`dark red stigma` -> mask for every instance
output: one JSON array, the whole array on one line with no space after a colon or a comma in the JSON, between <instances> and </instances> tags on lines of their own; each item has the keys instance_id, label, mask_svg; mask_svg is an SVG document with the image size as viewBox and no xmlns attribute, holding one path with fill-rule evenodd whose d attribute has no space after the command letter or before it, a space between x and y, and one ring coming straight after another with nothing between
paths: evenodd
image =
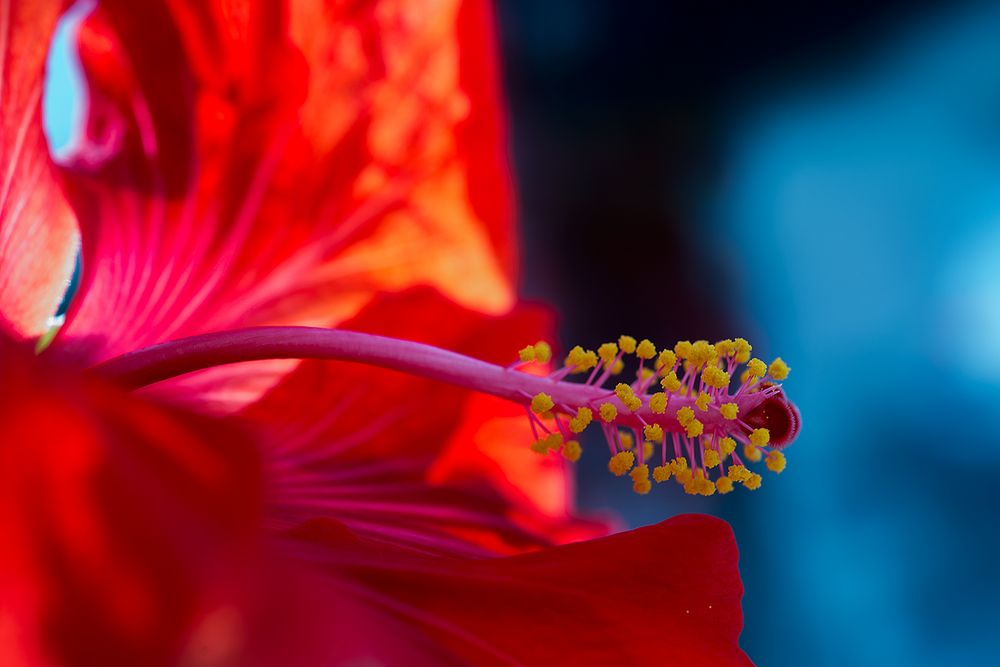
<instances>
[{"instance_id":1,"label":"dark red stigma","mask_svg":"<svg viewBox=\"0 0 1000 667\"><path fill-rule=\"evenodd\" d=\"M767 428L770 434L769 445L777 449L782 449L792 442L798 435L801 427L801 417L799 411L795 405L786 399L783 392L770 397L743 417L743 421L747 423L751 428ZM762 388L771 383L762 383Z\"/></svg>"}]
</instances>

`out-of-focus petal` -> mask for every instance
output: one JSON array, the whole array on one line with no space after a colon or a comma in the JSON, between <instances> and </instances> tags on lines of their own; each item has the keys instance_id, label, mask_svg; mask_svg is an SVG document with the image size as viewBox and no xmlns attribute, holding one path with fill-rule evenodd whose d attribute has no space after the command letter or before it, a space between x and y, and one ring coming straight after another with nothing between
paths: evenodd
<instances>
[{"instance_id":1,"label":"out-of-focus petal","mask_svg":"<svg viewBox=\"0 0 1000 667\"><path fill-rule=\"evenodd\" d=\"M225 425L152 405L107 385L47 368L0 336L0 527L0 665L173 665L191 632L208 627L238 598L248 566L255 557L262 504L257 450L251 441Z\"/></svg>"},{"instance_id":2,"label":"out-of-focus petal","mask_svg":"<svg viewBox=\"0 0 1000 667\"><path fill-rule=\"evenodd\" d=\"M0 328L17 337L37 336L46 330L49 317L55 314L72 272L78 245L75 220L57 182L42 127L41 107L46 57L53 30L65 3L60 0L0 0L0 161Z\"/></svg>"},{"instance_id":3,"label":"out-of-focus petal","mask_svg":"<svg viewBox=\"0 0 1000 667\"><path fill-rule=\"evenodd\" d=\"M533 538L513 546L491 538L489 530L455 527L453 533L466 535L470 541L487 546L494 553L509 553L544 544L560 544L606 535L617 521L611 516L581 518L576 515L573 467L557 454L540 456L527 446L534 438L523 408L495 397L472 393L461 408L458 423L426 475L431 486L460 489L473 496L484 488L493 489L502 505L499 509L509 522L522 527Z\"/></svg>"},{"instance_id":4,"label":"out-of-focus petal","mask_svg":"<svg viewBox=\"0 0 1000 667\"><path fill-rule=\"evenodd\" d=\"M332 3L307 0L178 0L136 3L131 0L105 0L81 28L80 49L91 97L87 140L65 172L83 236L83 284L56 346L94 361L162 340L210 330L261 324L335 325L352 316L378 292L428 283L469 308L497 314L511 308L514 245L510 217L510 190L498 97L492 28L484 0Z\"/></svg>"},{"instance_id":5,"label":"out-of-focus petal","mask_svg":"<svg viewBox=\"0 0 1000 667\"><path fill-rule=\"evenodd\" d=\"M738 551L730 528L725 522L708 516L684 515L650 526L604 538L547 549L525 555L483 559L439 558L357 539L336 522L314 521L297 529L293 554L325 572L338 605L369 609L328 635L327 664L388 660L387 650L405 656L400 664L545 665L559 664L610 665L683 665L687 667L746 667L752 664L737 644L743 621L740 603L742 588L737 567Z\"/></svg>"},{"instance_id":6,"label":"out-of-focus petal","mask_svg":"<svg viewBox=\"0 0 1000 667\"><path fill-rule=\"evenodd\" d=\"M606 533L605 525L572 518L571 475L566 462L556 457L543 458L529 451L531 431L523 410L451 386L382 369L336 362L306 362L239 416L269 438L267 468L275 517L285 526L323 515L338 518L360 533L428 549L495 553L515 551ZM462 308L432 290L425 288L379 298L345 326L351 329L398 336L447 348L495 363L506 363L526 341L536 341L547 328L548 317L541 309L524 307L505 317L492 317Z\"/></svg>"}]
</instances>

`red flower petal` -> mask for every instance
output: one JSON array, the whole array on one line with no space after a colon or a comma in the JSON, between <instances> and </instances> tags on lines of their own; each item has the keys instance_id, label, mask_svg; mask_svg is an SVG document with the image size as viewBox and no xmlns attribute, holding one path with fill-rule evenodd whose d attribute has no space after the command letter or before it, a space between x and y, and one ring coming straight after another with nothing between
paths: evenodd
<instances>
[{"instance_id":1,"label":"red flower petal","mask_svg":"<svg viewBox=\"0 0 1000 667\"><path fill-rule=\"evenodd\" d=\"M718 518L686 514L655 525L596 540L552 548L520 556L485 559L438 558L358 540L335 523L316 521L298 528L295 535L312 546L300 545L296 552L329 575L327 598L336 598L335 606L369 610L327 632L327 665L365 659L394 664L557 665L683 665L687 667L719 667L752 665L737 643L742 624L740 602L742 587L737 569L737 548L730 528Z\"/></svg>"},{"instance_id":2,"label":"red flower petal","mask_svg":"<svg viewBox=\"0 0 1000 667\"><path fill-rule=\"evenodd\" d=\"M465 535L468 541L487 546L492 553L511 553L541 545L561 544L606 535L616 521L611 517L582 519L575 516L574 467L557 454L541 457L527 447L534 439L523 408L494 397L474 394L469 397L460 413L460 421L427 474L427 482L433 486L460 489L467 494L482 494L483 487L495 490L501 505L494 510L513 524L521 527L531 538L510 544L491 538L489 527L455 527L454 534Z\"/></svg>"},{"instance_id":3,"label":"red flower petal","mask_svg":"<svg viewBox=\"0 0 1000 667\"><path fill-rule=\"evenodd\" d=\"M251 442L223 425L148 404L97 381L86 381L46 368L0 338L0 561L0 664L173 664L192 626L235 599L255 546L261 503L257 451Z\"/></svg>"},{"instance_id":4,"label":"red flower petal","mask_svg":"<svg viewBox=\"0 0 1000 667\"><path fill-rule=\"evenodd\" d=\"M569 466L556 457L544 459L529 451L530 427L521 408L477 396L459 388L382 369L344 363L306 362L239 416L268 436L273 507L285 525L324 515L341 520L360 533L431 549L503 552L604 534L606 526L572 519ZM489 317L459 307L430 289L415 289L399 295L382 297L345 325L351 329L399 336L501 363L514 357L514 351L546 329L547 317L539 309L523 308L506 317Z\"/></svg>"},{"instance_id":5,"label":"red flower petal","mask_svg":"<svg viewBox=\"0 0 1000 667\"><path fill-rule=\"evenodd\" d=\"M77 248L76 224L55 178L42 128L41 109L45 62L50 38L64 3L53 0L0 0L0 128L0 245L0 329L18 337L36 336L47 330L49 317L54 315L72 272Z\"/></svg>"},{"instance_id":6,"label":"red flower petal","mask_svg":"<svg viewBox=\"0 0 1000 667\"><path fill-rule=\"evenodd\" d=\"M498 104L491 27L483 1L347 3L272 0L143 2L109 0L85 23L79 44L90 84L89 142L66 174L82 222L84 254L82 287L59 343L97 360L159 341L210 330L259 324L334 325L352 316L378 292L429 283L469 307L496 314L512 306L513 247L509 215L509 187Z\"/></svg>"}]
</instances>

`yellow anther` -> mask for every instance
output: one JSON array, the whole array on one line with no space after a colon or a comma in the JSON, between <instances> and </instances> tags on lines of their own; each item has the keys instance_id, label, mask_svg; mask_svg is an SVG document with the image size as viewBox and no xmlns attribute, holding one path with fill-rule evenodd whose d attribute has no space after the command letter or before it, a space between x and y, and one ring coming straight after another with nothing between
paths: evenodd
<instances>
[{"instance_id":1,"label":"yellow anther","mask_svg":"<svg viewBox=\"0 0 1000 667\"><path fill-rule=\"evenodd\" d=\"M726 494L730 493L733 489L733 480L726 476L723 476L715 481L716 487L720 494Z\"/></svg>"},{"instance_id":2,"label":"yellow anther","mask_svg":"<svg viewBox=\"0 0 1000 667\"><path fill-rule=\"evenodd\" d=\"M730 382L730 378L729 374L716 366L710 366L704 369L701 376L706 385L718 389L728 388Z\"/></svg>"},{"instance_id":3,"label":"yellow anther","mask_svg":"<svg viewBox=\"0 0 1000 667\"><path fill-rule=\"evenodd\" d=\"M618 346L612 342L602 344L596 352L606 367L610 367L614 364L618 351Z\"/></svg>"},{"instance_id":4,"label":"yellow anther","mask_svg":"<svg viewBox=\"0 0 1000 667\"><path fill-rule=\"evenodd\" d=\"M639 379L644 383L655 375L655 373L653 370L643 367L640 371L638 375Z\"/></svg>"},{"instance_id":5,"label":"yellow anther","mask_svg":"<svg viewBox=\"0 0 1000 667\"><path fill-rule=\"evenodd\" d=\"M687 359L691 353L692 349L692 344L688 341L680 341L675 344L674 351L677 357L681 359Z\"/></svg>"},{"instance_id":6,"label":"yellow anther","mask_svg":"<svg viewBox=\"0 0 1000 667\"><path fill-rule=\"evenodd\" d=\"M569 462L577 462L581 458L582 450L580 443L575 440L570 440L565 443L563 447L562 454Z\"/></svg>"},{"instance_id":7,"label":"yellow anther","mask_svg":"<svg viewBox=\"0 0 1000 667\"><path fill-rule=\"evenodd\" d=\"M672 350L666 349L660 352L655 363L655 370L665 373L672 369L676 362L677 358L675 353Z\"/></svg>"},{"instance_id":8,"label":"yellow anther","mask_svg":"<svg viewBox=\"0 0 1000 667\"><path fill-rule=\"evenodd\" d=\"M773 472L780 473L786 468L786 459L783 453L779 451L771 451L766 456L765 460L767 468Z\"/></svg>"},{"instance_id":9,"label":"yellow anther","mask_svg":"<svg viewBox=\"0 0 1000 667\"><path fill-rule=\"evenodd\" d=\"M676 417L681 426L685 426L689 423L694 419L694 411L689 407L685 407L680 408L677 412Z\"/></svg>"},{"instance_id":10,"label":"yellow anther","mask_svg":"<svg viewBox=\"0 0 1000 667\"><path fill-rule=\"evenodd\" d=\"M785 379L788 377L790 370L789 366L779 357L774 359L768 368L769 375L774 379L780 381Z\"/></svg>"},{"instance_id":11,"label":"yellow anther","mask_svg":"<svg viewBox=\"0 0 1000 667\"><path fill-rule=\"evenodd\" d=\"M614 363L610 370L611 375L619 375L624 369L624 362L620 359Z\"/></svg>"},{"instance_id":12,"label":"yellow anther","mask_svg":"<svg viewBox=\"0 0 1000 667\"><path fill-rule=\"evenodd\" d=\"M640 399L635 395L633 390L630 385L623 383L616 384L615 393L619 399L629 410L634 412L640 408L642 404Z\"/></svg>"},{"instance_id":13,"label":"yellow anther","mask_svg":"<svg viewBox=\"0 0 1000 667\"><path fill-rule=\"evenodd\" d=\"M686 432L688 437L697 437L703 434L704 430L704 426L702 422L697 419L693 419L685 426Z\"/></svg>"},{"instance_id":14,"label":"yellow anther","mask_svg":"<svg viewBox=\"0 0 1000 667\"><path fill-rule=\"evenodd\" d=\"M653 442L659 443L663 440L664 434L662 427L658 424L649 424L644 427L644 434L645 438Z\"/></svg>"},{"instance_id":15,"label":"yellow anther","mask_svg":"<svg viewBox=\"0 0 1000 667\"><path fill-rule=\"evenodd\" d=\"M631 433L626 431L619 431L619 440L623 448L627 450L631 450L634 445L634 439Z\"/></svg>"},{"instance_id":16,"label":"yellow anther","mask_svg":"<svg viewBox=\"0 0 1000 667\"><path fill-rule=\"evenodd\" d=\"M649 406L651 411L655 414L663 414L665 411L667 403L667 395L663 392L659 392L652 395L649 399Z\"/></svg>"},{"instance_id":17,"label":"yellow anther","mask_svg":"<svg viewBox=\"0 0 1000 667\"><path fill-rule=\"evenodd\" d=\"M706 478L703 470L699 469L684 483L684 489L686 493L693 495L703 495L708 496L714 494L715 490L715 485Z\"/></svg>"},{"instance_id":18,"label":"yellow anther","mask_svg":"<svg viewBox=\"0 0 1000 667\"><path fill-rule=\"evenodd\" d=\"M733 420L737 418L738 414L738 405L735 403L729 402L731 403L725 403L720 406L720 412L726 420Z\"/></svg>"},{"instance_id":19,"label":"yellow anther","mask_svg":"<svg viewBox=\"0 0 1000 667\"><path fill-rule=\"evenodd\" d=\"M593 416L592 409L585 407L580 407L577 412L576 416L570 420L569 427L572 432L578 434L584 431L587 426L591 423Z\"/></svg>"},{"instance_id":20,"label":"yellow anther","mask_svg":"<svg viewBox=\"0 0 1000 667\"><path fill-rule=\"evenodd\" d=\"M636 340L633 336L621 335L618 340L618 345L622 351L628 354L635 353L637 344Z\"/></svg>"},{"instance_id":21,"label":"yellow anther","mask_svg":"<svg viewBox=\"0 0 1000 667\"><path fill-rule=\"evenodd\" d=\"M563 445L563 438L561 434L557 433L551 433L534 442L531 446L532 450L540 454L545 454L549 451L557 449Z\"/></svg>"},{"instance_id":22,"label":"yellow anther","mask_svg":"<svg viewBox=\"0 0 1000 667\"><path fill-rule=\"evenodd\" d=\"M703 340L699 340L692 344L691 351L687 358L696 369L706 365L717 358L717 354L714 346Z\"/></svg>"},{"instance_id":23,"label":"yellow anther","mask_svg":"<svg viewBox=\"0 0 1000 667\"><path fill-rule=\"evenodd\" d=\"M739 377L739 382L742 384L747 382L750 377L750 373L748 369L744 369Z\"/></svg>"},{"instance_id":24,"label":"yellow anther","mask_svg":"<svg viewBox=\"0 0 1000 667\"><path fill-rule=\"evenodd\" d=\"M661 387L666 391L672 393L677 392L681 385L680 381L677 376L676 371L670 370L663 378L660 383Z\"/></svg>"},{"instance_id":25,"label":"yellow anther","mask_svg":"<svg viewBox=\"0 0 1000 667\"><path fill-rule=\"evenodd\" d=\"M754 358L749 361L747 365L747 371L751 377L759 378L764 376L767 371L767 367L761 359Z\"/></svg>"},{"instance_id":26,"label":"yellow anther","mask_svg":"<svg viewBox=\"0 0 1000 667\"><path fill-rule=\"evenodd\" d=\"M653 478L657 483L661 483L669 480L672 474L670 468L667 466L658 466L653 469Z\"/></svg>"},{"instance_id":27,"label":"yellow anther","mask_svg":"<svg viewBox=\"0 0 1000 667\"><path fill-rule=\"evenodd\" d=\"M752 462L759 462L762 458L763 455L760 449L751 444L746 444L743 449L743 453L745 458Z\"/></svg>"},{"instance_id":28,"label":"yellow anther","mask_svg":"<svg viewBox=\"0 0 1000 667\"><path fill-rule=\"evenodd\" d=\"M649 480L649 470L647 465L644 464L634 467L629 474L633 482L633 489L636 493L643 494L648 493L651 488L651 484Z\"/></svg>"},{"instance_id":29,"label":"yellow anther","mask_svg":"<svg viewBox=\"0 0 1000 667\"><path fill-rule=\"evenodd\" d=\"M617 416L617 408L613 404L606 402L601 404L599 411L600 419L606 423L610 423L614 421Z\"/></svg>"},{"instance_id":30,"label":"yellow anther","mask_svg":"<svg viewBox=\"0 0 1000 667\"><path fill-rule=\"evenodd\" d=\"M714 468L720 464L720 458L718 452L712 449L708 449L704 451L704 463L707 468Z\"/></svg>"},{"instance_id":31,"label":"yellow anther","mask_svg":"<svg viewBox=\"0 0 1000 667\"><path fill-rule=\"evenodd\" d=\"M719 449L723 456L727 456L733 453L736 448L736 444L735 440L729 437L723 437L719 442Z\"/></svg>"},{"instance_id":32,"label":"yellow anther","mask_svg":"<svg viewBox=\"0 0 1000 667\"><path fill-rule=\"evenodd\" d=\"M552 348L546 341L540 340L534 346L534 352L535 360L541 363L548 363L552 357Z\"/></svg>"},{"instance_id":33,"label":"yellow anther","mask_svg":"<svg viewBox=\"0 0 1000 667\"><path fill-rule=\"evenodd\" d=\"M744 338L738 338L733 341L734 359L737 363L746 363L750 358L752 347Z\"/></svg>"},{"instance_id":34,"label":"yellow anther","mask_svg":"<svg viewBox=\"0 0 1000 667\"><path fill-rule=\"evenodd\" d=\"M743 481L745 488L752 490L756 490L760 488L762 480L761 476L756 473L752 473L748 478Z\"/></svg>"},{"instance_id":35,"label":"yellow anther","mask_svg":"<svg viewBox=\"0 0 1000 667\"><path fill-rule=\"evenodd\" d=\"M688 463L686 457L678 457L671 460L668 464L668 466L675 476L676 475L681 472L688 469Z\"/></svg>"},{"instance_id":36,"label":"yellow anther","mask_svg":"<svg viewBox=\"0 0 1000 667\"><path fill-rule=\"evenodd\" d=\"M554 403L550 395L543 392L540 392L533 397L531 401L531 411L537 414L545 414L552 410Z\"/></svg>"},{"instance_id":37,"label":"yellow anther","mask_svg":"<svg viewBox=\"0 0 1000 667\"><path fill-rule=\"evenodd\" d=\"M739 465L734 465L729 467L728 473L728 477L735 482L741 482L747 479L752 474L745 466Z\"/></svg>"},{"instance_id":38,"label":"yellow anther","mask_svg":"<svg viewBox=\"0 0 1000 667\"><path fill-rule=\"evenodd\" d=\"M592 368L597 364L597 355L593 351L585 350L579 346L575 346L570 351L565 360L565 365L570 368L572 372L576 373L583 372Z\"/></svg>"},{"instance_id":39,"label":"yellow anther","mask_svg":"<svg viewBox=\"0 0 1000 667\"><path fill-rule=\"evenodd\" d=\"M635 460L634 454L629 451L624 452L620 452L612 456L609 461L608 466L609 471L618 477L622 476L626 473L633 467Z\"/></svg>"},{"instance_id":40,"label":"yellow anther","mask_svg":"<svg viewBox=\"0 0 1000 667\"><path fill-rule=\"evenodd\" d=\"M647 360L653 359L656 355L656 347L649 339L643 339L638 345L636 349L636 354L640 359Z\"/></svg>"},{"instance_id":41,"label":"yellow anther","mask_svg":"<svg viewBox=\"0 0 1000 667\"><path fill-rule=\"evenodd\" d=\"M534 361L536 357L535 350L534 346L528 345L521 349L518 353L520 361L525 362L530 362Z\"/></svg>"},{"instance_id":42,"label":"yellow anther","mask_svg":"<svg viewBox=\"0 0 1000 667\"><path fill-rule=\"evenodd\" d=\"M769 441L769 430L766 428L759 428L753 430L750 434L749 439L751 444L756 447L761 447L767 445Z\"/></svg>"},{"instance_id":43,"label":"yellow anther","mask_svg":"<svg viewBox=\"0 0 1000 667\"><path fill-rule=\"evenodd\" d=\"M711 401L711 397L708 393L700 392L695 402L696 406L702 411L707 411L709 405Z\"/></svg>"},{"instance_id":44,"label":"yellow anther","mask_svg":"<svg viewBox=\"0 0 1000 667\"><path fill-rule=\"evenodd\" d=\"M689 481L690 482L693 476L691 470L686 469L677 471L674 472L674 477L677 482L682 485L686 485Z\"/></svg>"},{"instance_id":45,"label":"yellow anther","mask_svg":"<svg viewBox=\"0 0 1000 667\"><path fill-rule=\"evenodd\" d=\"M724 339L715 343L716 352L721 357L727 357L732 355L735 351L735 344L733 340L729 339Z\"/></svg>"},{"instance_id":46,"label":"yellow anther","mask_svg":"<svg viewBox=\"0 0 1000 667\"><path fill-rule=\"evenodd\" d=\"M647 461L652 457L654 450L654 444L646 441L643 445L643 462Z\"/></svg>"}]
</instances>

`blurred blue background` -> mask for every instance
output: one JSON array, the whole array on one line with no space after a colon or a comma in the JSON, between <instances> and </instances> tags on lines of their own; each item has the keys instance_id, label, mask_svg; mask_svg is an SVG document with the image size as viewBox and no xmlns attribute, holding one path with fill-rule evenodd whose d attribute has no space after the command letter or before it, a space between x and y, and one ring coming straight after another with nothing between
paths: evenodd
<instances>
[{"instance_id":1,"label":"blurred blue background","mask_svg":"<svg viewBox=\"0 0 1000 667\"><path fill-rule=\"evenodd\" d=\"M624 332L661 340L747 336L766 360L780 354L794 367L786 388L801 408L805 425L782 476L767 475L761 492L708 499L679 497L675 487L640 498L603 470L603 456L590 457L580 489L584 507L614 507L636 526L681 511L708 511L730 520L740 543L746 619L741 643L755 662L766 667L995 664L1000 582L994 563L1000 540L992 512L1000 451L1000 3L767 3L738 8L735 3L544 2L500 2L525 242L526 294L560 305L564 341L592 345Z\"/></svg>"},{"instance_id":2,"label":"blurred blue background","mask_svg":"<svg viewBox=\"0 0 1000 667\"><path fill-rule=\"evenodd\" d=\"M994 563L1000 540L991 508L1000 454L1000 3L766 3L749 8L718 3L506 0L499 4L505 74L511 109L511 142L519 182L526 296L558 305L563 341L591 346L624 332L664 341L745 335L764 359L781 354L794 368L786 389L802 409L804 428L782 476L767 475L762 491L707 499L684 497L672 486L640 499L605 472L601 443L591 442L581 470L580 501L585 508L613 507L635 526L688 510L714 513L731 521L740 544L746 621L741 643L756 663L767 667L995 664L1000 582ZM64 26L54 46L45 116L56 152L71 138L79 96Z\"/></svg>"}]
</instances>

